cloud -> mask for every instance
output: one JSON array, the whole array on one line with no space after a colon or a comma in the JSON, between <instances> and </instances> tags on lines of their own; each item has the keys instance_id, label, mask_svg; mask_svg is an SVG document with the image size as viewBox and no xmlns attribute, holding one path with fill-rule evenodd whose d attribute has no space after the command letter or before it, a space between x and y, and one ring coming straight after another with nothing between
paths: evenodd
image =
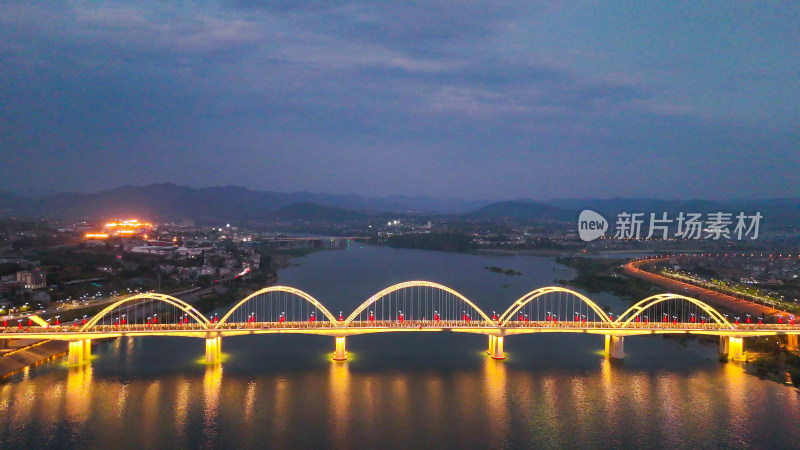
<instances>
[{"instance_id":1,"label":"cloud","mask_svg":"<svg viewBox=\"0 0 800 450\"><path fill-rule=\"evenodd\" d=\"M8 185L54 180L66 187L101 188L120 180L102 167L129 167L126 182L164 181L230 183L281 190L300 172L308 186L290 185L292 189L429 193L443 195L526 196L531 185L525 173L541 173L535 187L546 196L582 196L606 186L615 196L638 192L616 172L639 179L642 173L660 171L684 180L680 168L699 178L715 153L736 161L767 139L774 158L747 164L747 170L761 175L786 170L774 161L791 155L797 125L785 119L797 106L788 74L785 66L731 78L695 59L690 49L663 47L692 44L690 37L651 48L651 41L614 42L614 30L602 24L620 19L616 5L600 8L552 3L442 1L438 2L205 1L167 2L141 0L117 2L92 1L4 3L0 7L0 151L27 155L37 170L30 182L6 166L0 176ZM485 170L508 174L479 192ZM648 16L625 16L633 25L647 30ZM657 58L661 55L683 54L679 66ZM388 175L385 169L400 158L409 161ZM248 170L225 166L232 156ZM764 123L745 122L756 110ZM773 184L762 189L786 192L785 185ZM728 170L742 172L742 168L726 160ZM384 176L393 183L377 183ZM758 85L767 76L769 86Z\"/></svg>"}]
</instances>

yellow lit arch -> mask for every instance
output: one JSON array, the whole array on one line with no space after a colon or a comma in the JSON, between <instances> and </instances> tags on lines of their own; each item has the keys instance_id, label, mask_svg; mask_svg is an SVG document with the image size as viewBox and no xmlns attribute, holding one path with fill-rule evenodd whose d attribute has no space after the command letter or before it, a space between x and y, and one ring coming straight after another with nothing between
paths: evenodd
<instances>
[{"instance_id":1,"label":"yellow lit arch","mask_svg":"<svg viewBox=\"0 0 800 450\"><path fill-rule=\"evenodd\" d=\"M526 294L513 303L500 317L499 321L501 326L505 326L517 312L524 306L530 302L544 295L552 293L561 292L570 294L578 298L590 307L593 311L599 315L604 322L609 323L613 323L603 310L597 304L587 297L573 290L555 286L550 286L537 289Z\"/></svg>"},{"instance_id":2,"label":"yellow lit arch","mask_svg":"<svg viewBox=\"0 0 800 450\"><path fill-rule=\"evenodd\" d=\"M411 287L429 287L441 290L455 296L476 310L488 324L491 324L491 319L477 306L474 303L458 292L446 286L437 283L425 281L408 281L390 286L378 292L369 298L351 313L344 322L345 325L351 322L365 309L386 295L399 290Z\"/></svg>"},{"instance_id":3,"label":"yellow lit arch","mask_svg":"<svg viewBox=\"0 0 800 450\"><path fill-rule=\"evenodd\" d=\"M733 327L727 319L723 315L707 304L699 300L689 297L677 294L659 294L648 297L640 301L631 307L618 317L616 322L622 327L626 326L639 314L648 308L656 304L673 299L679 299L687 301L696 305L708 314L717 324L728 327L732 329Z\"/></svg>"},{"instance_id":4,"label":"yellow lit arch","mask_svg":"<svg viewBox=\"0 0 800 450\"><path fill-rule=\"evenodd\" d=\"M153 299L177 307L191 317L205 328L209 328L210 321L192 306L185 302L177 298L168 295L152 293L145 293L131 296L116 302L105 308L89 320L81 329L84 332L96 324L99 320L119 306L129 302L144 299Z\"/></svg>"},{"instance_id":5,"label":"yellow lit arch","mask_svg":"<svg viewBox=\"0 0 800 450\"><path fill-rule=\"evenodd\" d=\"M317 300L307 293L298 289L286 286L272 286L257 291L244 298L226 313L219 321L216 325L217 328L227 321L228 318L241 306L256 296L271 292L284 292L296 295L309 302L322 312L328 319L332 323L336 323L336 319L330 311L326 308Z\"/></svg>"}]
</instances>

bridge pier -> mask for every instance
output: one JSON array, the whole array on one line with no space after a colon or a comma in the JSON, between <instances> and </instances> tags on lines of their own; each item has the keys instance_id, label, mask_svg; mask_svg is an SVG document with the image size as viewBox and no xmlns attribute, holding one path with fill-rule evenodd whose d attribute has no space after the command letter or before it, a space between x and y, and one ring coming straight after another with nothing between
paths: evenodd
<instances>
[{"instance_id":1,"label":"bridge pier","mask_svg":"<svg viewBox=\"0 0 800 450\"><path fill-rule=\"evenodd\" d=\"M221 358L221 337L217 337L213 338L206 338L206 348L205 357L206 363L216 363L220 362Z\"/></svg>"},{"instance_id":2,"label":"bridge pier","mask_svg":"<svg viewBox=\"0 0 800 450\"><path fill-rule=\"evenodd\" d=\"M91 357L91 339L82 339L84 340L71 341L69 342L68 351L68 363L71 365L77 365L81 364L85 361L88 361Z\"/></svg>"},{"instance_id":3,"label":"bridge pier","mask_svg":"<svg viewBox=\"0 0 800 450\"><path fill-rule=\"evenodd\" d=\"M347 360L346 342L346 338L342 336L343 337L335 337L335 351L333 357L334 361L342 361Z\"/></svg>"},{"instance_id":4,"label":"bridge pier","mask_svg":"<svg viewBox=\"0 0 800 450\"><path fill-rule=\"evenodd\" d=\"M798 335L796 334L788 334L787 337L787 349L793 351L798 349Z\"/></svg>"},{"instance_id":5,"label":"bridge pier","mask_svg":"<svg viewBox=\"0 0 800 450\"><path fill-rule=\"evenodd\" d=\"M615 336L609 335L605 335L605 355L615 359L624 359L624 337Z\"/></svg>"},{"instance_id":6,"label":"bridge pier","mask_svg":"<svg viewBox=\"0 0 800 450\"><path fill-rule=\"evenodd\" d=\"M505 359L503 348L504 342L504 336L497 336L489 335L489 346L488 353L493 359L500 360Z\"/></svg>"},{"instance_id":7,"label":"bridge pier","mask_svg":"<svg viewBox=\"0 0 800 450\"><path fill-rule=\"evenodd\" d=\"M743 338L720 336L719 353L722 354L727 354L728 359L733 360L744 360L743 342Z\"/></svg>"}]
</instances>

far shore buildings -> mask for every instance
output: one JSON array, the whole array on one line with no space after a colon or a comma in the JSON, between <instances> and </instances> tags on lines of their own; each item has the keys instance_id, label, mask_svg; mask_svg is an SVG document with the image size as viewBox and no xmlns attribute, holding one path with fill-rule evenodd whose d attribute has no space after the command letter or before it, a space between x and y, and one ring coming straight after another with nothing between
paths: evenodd
<instances>
[{"instance_id":1,"label":"far shore buildings","mask_svg":"<svg viewBox=\"0 0 800 450\"><path fill-rule=\"evenodd\" d=\"M4 276L0 278L0 292L7 292L16 289L34 290L39 289L44 289L47 285L46 279L47 277L47 271L41 268L37 267L33 269L15 272L17 274Z\"/></svg>"}]
</instances>

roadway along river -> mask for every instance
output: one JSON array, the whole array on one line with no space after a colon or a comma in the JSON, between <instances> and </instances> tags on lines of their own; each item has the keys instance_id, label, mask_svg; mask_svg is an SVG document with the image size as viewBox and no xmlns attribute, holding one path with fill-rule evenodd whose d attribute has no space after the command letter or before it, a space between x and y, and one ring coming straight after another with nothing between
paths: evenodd
<instances>
[{"instance_id":1,"label":"roadway along river","mask_svg":"<svg viewBox=\"0 0 800 450\"><path fill-rule=\"evenodd\" d=\"M204 341L185 338L121 339L95 346L92 364L71 370L58 361L36 367L0 385L0 448L85 447L323 447L620 447L786 447L800 441L798 390L744 374L740 364L719 364L716 344L651 337L630 337L625 341L626 360L612 364L602 356L603 337L575 335L525 335L506 338L506 361L493 361L485 355L486 337L453 333L363 335L348 338L349 362L332 363L333 338L313 336L251 336L223 339L224 364L217 366L202 365ZM421 278L451 286L476 302L490 315L492 310L500 312L526 291L553 283L553 278L569 278L573 273L549 258L525 256L477 256L357 246L346 250L311 254L280 273L279 283L301 288L325 303L334 314L350 312L368 296L393 283ZM611 295L588 294L618 314L627 306ZM521 277L492 273L483 266L498 266L523 272Z\"/></svg>"}]
</instances>

